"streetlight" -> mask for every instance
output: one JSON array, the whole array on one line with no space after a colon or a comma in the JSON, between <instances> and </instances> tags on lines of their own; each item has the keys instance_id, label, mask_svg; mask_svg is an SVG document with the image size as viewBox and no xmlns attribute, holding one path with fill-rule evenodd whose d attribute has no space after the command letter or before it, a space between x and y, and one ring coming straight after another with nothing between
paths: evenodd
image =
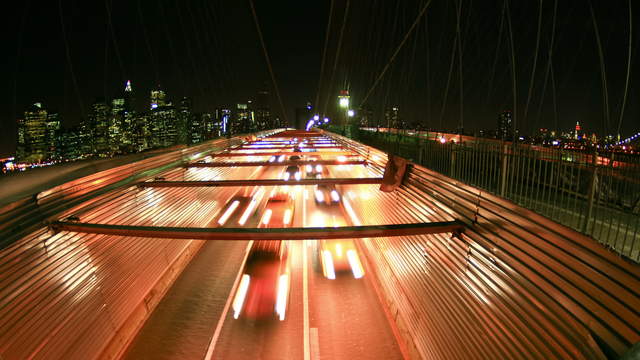
<instances>
[{"instance_id":1,"label":"streetlight","mask_svg":"<svg viewBox=\"0 0 640 360\"><path fill-rule=\"evenodd\" d=\"M353 109L349 109L347 112L348 117L354 117L355 113Z\"/></svg>"}]
</instances>

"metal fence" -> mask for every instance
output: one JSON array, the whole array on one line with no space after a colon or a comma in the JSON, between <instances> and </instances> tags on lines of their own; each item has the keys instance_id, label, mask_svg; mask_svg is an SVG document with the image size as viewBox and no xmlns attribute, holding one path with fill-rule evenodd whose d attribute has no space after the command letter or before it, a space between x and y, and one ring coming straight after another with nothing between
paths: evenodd
<instances>
[{"instance_id":1,"label":"metal fence","mask_svg":"<svg viewBox=\"0 0 640 360\"><path fill-rule=\"evenodd\" d=\"M392 212L381 211L371 202L353 202L354 211L372 223L401 222L407 216L416 216L422 221L439 221L454 218L468 224L464 231L456 236L445 234L369 239L360 241L372 275L380 286L382 298L391 313L412 358L481 359L619 359L624 354L631 357L634 350L628 350L640 340L640 316L636 310L640 305L640 264L623 259L580 233L494 194L415 164L397 190L381 196L403 210ZM385 153L329 132L329 135L367 159L374 169L381 172L387 160ZM477 151L476 158L455 153L455 165L445 161L460 176L470 172L468 162L481 169L481 164L492 164L490 154ZM497 176L484 172L489 179L470 178L490 184ZM499 192L501 187L494 185L494 191ZM442 154L432 159L441 160Z\"/></svg>"},{"instance_id":2,"label":"metal fence","mask_svg":"<svg viewBox=\"0 0 640 360\"><path fill-rule=\"evenodd\" d=\"M407 132L400 134L373 130L352 131L352 137L364 143L409 159L432 170L500 196L589 236L636 262L640 262L640 156L636 155L586 150L561 149L467 137L445 137L445 142L434 132Z\"/></svg>"}]
</instances>

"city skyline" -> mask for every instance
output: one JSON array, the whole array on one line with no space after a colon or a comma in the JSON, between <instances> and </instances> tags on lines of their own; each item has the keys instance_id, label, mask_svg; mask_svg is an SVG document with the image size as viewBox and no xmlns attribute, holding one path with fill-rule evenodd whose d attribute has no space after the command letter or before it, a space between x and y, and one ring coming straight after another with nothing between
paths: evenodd
<instances>
[{"instance_id":1,"label":"city skyline","mask_svg":"<svg viewBox=\"0 0 640 360\"><path fill-rule=\"evenodd\" d=\"M343 88L350 90L356 109L370 91L366 106L378 114L391 104L399 106L409 122L418 122L429 127L476 131L494 126L497 113L516 104L515 120L519 129L528 134L540 127L564 129L579 121L590 124L596 133L616 133L619 123L622 137L633 134L640 114L637 85L632 81L637 66L638 26L632 30L630 81L626 83L629 37L629 10L626 3L605 4L577 1L545 2L540 9L536 3L513 3L507 12L504 1L485 2L482 7L462 2L461 15L462 48L458 49L456 23L458 8L446 2L433 2L409 35L409 29L426 2L417 0L393 4L336 4L330 13L329 4L288 1L276 4L256 3L256 12L285 110L290 123L296 107L312 102L319 112L333 112L334 96ZM9 79L2 87L0 110L1 143L0 154L10 154L15 147L16 122L28 106L39 101L56 110L64 122L76 123L87 116L95 95L112 98L130 78L136 91L146 94L159 85L176 100L185 96L192 99L197 112L210 112L224 104L234 104L266 83L271 94L276 94L248 3L220 2L179 4L140 1L136 3L84 4L28 4L17 7L8 20ZM373 84L397 48L401 50L375 88ZM275 98L270 105L273 113L282 116L281 106ZM603 78L607 86L607 98L603 94ZM402 49L398 47L407 33L407 40ZM512 49L516 72L511 68Z\"/></svg>"}]
</instances>

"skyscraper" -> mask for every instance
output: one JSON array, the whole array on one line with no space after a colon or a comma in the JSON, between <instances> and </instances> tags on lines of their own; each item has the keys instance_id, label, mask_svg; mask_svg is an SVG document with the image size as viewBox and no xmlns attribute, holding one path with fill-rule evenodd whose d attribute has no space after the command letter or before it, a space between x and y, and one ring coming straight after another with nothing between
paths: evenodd
<instances>
[{"instance_id":1,"label":"skyscraper","mask_svg":"<svg viewBox=\"0 0 640 360\"><path fill-rule=\"evenodd\" d=\"M257 130L262 130L275 128L272 120L271 122L270 104L269 93L266 89L266 84L265 89L258 92L254 105L255 113L255 122Z\"/></svg>"},{"instance_id":2,"label":"skyscraper","mask_svg":"<svg viewBox=\"0 0 640 360\"><path fill-rule=\"evenodd\" d=\"M254 113L250 107L251 101L247 103L239 103L237 104L234 118L232 122L231 130L231 134L247 133L255 130L254 117Z\"/></svg>"},{"instance_id":3,"label":"skyscraper","mask_svg":"<svg viewBox=\"0 0 640 360\"><path fill-rule=\"evenodd\" d=\"M158 89L151 90L150 99L150 109L152 110L167 105L166 100L166 95L164 91L158 88Z\"/></svg>"},{"instance_id":4,"label":"skyscraper","mask_svg":"<svg viewBox=\"0 0 640 360\"><path fill-rule=\"evenodd\" d=\"M59 118L59 114L55 112L51 112L47 114L46 128L45 139L46 149L45 158L51 160L61 160L61 155L59 151L59 145L57 142L61 128L61 123Z\"/></svg>"},{"instance_id":5,"label":"skyscraper","mask_svg":"<svg viewBox=\"0 0 640 360\"><path fill-rule=\"evenodd\" d=\"M399 108L396 106L392 106L394 107L387 108L385 112L385 115L384 126L396 129L399 129L404 127L402 122L399 116Z\"/></svg>"},{"instance_id":6,"label":"skyscraper","mask_svg":"<svg viewBox=\"0 0 640 360\"><path fill-rule=\"evenodd\" d=\"M109 144L109 148L111 153L115 153L119 151L121 146L123 142L123 133L124 117L125 113L124 108L125 101L124 98L116 98L111 100L111 116L109 117L108 132Z\"/></svg>"},{"instance_id":7,"label":"skyscraper","mask_svg":"<svg viewBox=\"0 0 640 360\"><path fill-rule=\"evenodd\" d=\"M179 106L177 110L177 116L176 127L177 132L176 143L179 144L187 144L192 143L192 133L191 129L192 121L192 106L191 99L184 97L180 101Z\"/></svg>"},{"instance_id":8,"label":"skyscraper","mask_svg":"<svg viewBox=\"0 0 640 360\"><path fill-rule=\"evenodd\" d=\"M93 142L93 150L94 154L103 157L108 156L110 152L109 131L109 125L111 116L109 107L103 99L99 99L91 105L89 117L89 122L92 134Z\"/></svg>"},{"instance_id":9,"label":"skyscraper","mask_svg":"<svg viewBox=\"0 0 640 360\"><path fill-rule=\"evenodd\" d=\"M505 110L499 115L498 119L497 130L497 135L498 139L505 140L510 140L513 138L512 119L512 114L511 110Z\"/></svg>"},{"instance_id":10,"label":"skyscraper","mask_svg":"<svg viewBox=\"0 0 640 360\"><path fill-rule=\"evenodd\" d=\"M152 110L150 114L150 122L151 126L150 131L150 140L149 147L164 147L176 144L177 136L177 121L176 110L170 102L168 105L158 107Z\"/></svg>"},{"instance_id":11,"label":"skyscraper","mask_svg":"<svg viewBox=\"0 0 640 360\"><path fill-rule=\"evenodd\" d=\"M33 163L44 161L47 154L46 132L47 112L43 107L41 103L35 103L27 109L24 114L24 120L18 123L18 144L19 148L18 157L18 162Z\"/></svg>"}]
</instances>

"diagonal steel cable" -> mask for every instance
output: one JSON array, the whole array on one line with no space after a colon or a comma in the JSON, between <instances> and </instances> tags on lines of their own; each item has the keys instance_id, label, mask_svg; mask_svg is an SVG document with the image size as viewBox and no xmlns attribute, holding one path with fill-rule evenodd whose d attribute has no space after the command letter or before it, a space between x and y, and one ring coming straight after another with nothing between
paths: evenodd
<instances>
[{"instance_id":1,"label":"diagonal steel cable","mask_svg":"<svg viewBox=\"0 0 640 360\"><path fill-rule=\"evenodd\" d=\"M285 123L289 124L286 112L282 100L274 73L272 67L268 53L266 48L261 30L255 9L254 5L252 0L249 0L251 10L256 27L265 58L273 84L279 103Z\"/></svg>"},{"instance_id":2,"label":"diagonal steel cable","mask_svg":"<svg viewBox=\"0 0 640 360\"><path fill-rule=\"evenodd\" d=\"M385 74L389 67L393 62L407 40L410 36L422 17L425 13L432 1L428 0L419 13L416 18L414 22L407 32L405 36L386 65L385 66L377 78L372 86L366 94L361 103L360 106L363 106L368 98L376 87L382 78Z\"/></svg>"},{"instance_id":3,"label":"diagonal steel cable","mask_svg":"<svg viewBox=\"0 0 640 360\"><path fill-rule=\"evenodd\" d=\"M326 58L327 49L332 21L334 5L334 1L332 0L330 5L329 16L325 36L324 49L323 47L321 66L319 77L318 87L314 103L314 108L318 108L320 94L321 90Z\"/></svg>"}]
</instances>

